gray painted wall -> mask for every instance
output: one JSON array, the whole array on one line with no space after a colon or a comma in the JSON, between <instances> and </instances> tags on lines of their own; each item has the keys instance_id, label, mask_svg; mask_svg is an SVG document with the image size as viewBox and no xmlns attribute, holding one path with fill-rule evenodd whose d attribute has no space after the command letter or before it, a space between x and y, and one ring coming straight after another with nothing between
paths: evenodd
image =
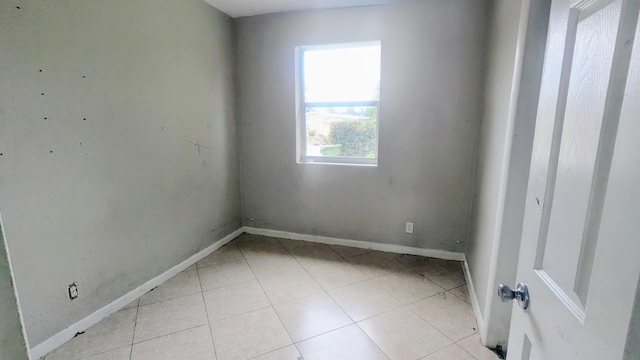
<instances>
[{"instance_id":1,"label":"gray painted wall","mask_svg":"<svg viewBox=\"0 0 640 360\"><path fill-rule=\"evenodd\" d=\"M482 318L482 337L488 346L507 345L512 305L498 302L494 291L500 283L512 286L517 282L516 276L533 139L548 24L549 1L527 1L497 0L492 3L487 59L487 73L484 109L480 142L471 238L467 252L467 259Z\"/></svg>"},{"instance_id":2,"label":"gray painted wall","mask_svg":"<svg viewBox=\"0 0 640 360\"><path fill-rule=\"evenodd\" d=\"M482 86L486 11L484 0L430 0L409 2L399 5L290 13L241 18L234 22L237 39L237 107L241 144L243 222L247 225L309 234L461 252L465 250L468 237ZM382 40L381 108L380 113L379 163L377 167L296 164L294 47L300 45L376 40ZM415 222L414 234L404 234L406 221Z\"/></svg>"},{"instance_id":3,"label":"gray painted wall","mask_svg":"<svg viewBox=\"0 0 640 360\"><path fill-rule=\"evenodd\" d=\"M0 320L0 356L0 360L18 360L29 359L25 340L23 334L23 330L12 277L11 265L8 258L2 226L0 218Z\"/></svg>"},{"instance_id":4,"label":"gray painted wall","mask_svg":"<svg viewBox=\"0 0 640 360\"><path fill-rule=\"evenodd\" d=\"M239 227L241 220L236 122L234 113L233 58L231 19L200 0L25 1L9 0L0 4L0 191L0 205L11 255L29 343L33 346L168 269ZM80 297L72 302L67 297L67 284L78 280Z\"/></svg>"},{"instance_id":5,"label":"gray painted wall","mask_svg":"<svg viewBox=\"0 0 640 360\"><path fill-rule=\"evenodd\" d=\"M488 32L486 85L479 145L472 220L472 230L466 254L472 280L482 318L481 332L486 342L486 329L485 324L489 319L485 311L488 295L494 292L488 287L493 284L495 274L491 274L492 262L496 261L495 255L500 237L508 167L508 155L511 143L513 114L511 112L511 101L515 101L512 93L515 74L518 70L517 57L517 47L522 1L497 0L492 2L490 26Z\"/></svg>"}]
</instances>

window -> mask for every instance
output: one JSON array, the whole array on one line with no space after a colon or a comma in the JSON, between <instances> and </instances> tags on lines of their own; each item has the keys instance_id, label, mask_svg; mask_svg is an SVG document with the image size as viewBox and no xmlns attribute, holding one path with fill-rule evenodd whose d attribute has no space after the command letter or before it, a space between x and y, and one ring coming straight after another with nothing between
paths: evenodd
<instances>
[{"instance_id":1,"label":"window","mask_svg":"<svg viewBox=\"0 0 640 360\"><path fill-rule=\"evenodd\" d=\"M381 44L377 41L372 42L300 47L297 50L297 130L298 162L308 162L362 164L376 165L378 156L378 122L380 90Z\"/></svg>"}]
</instances>

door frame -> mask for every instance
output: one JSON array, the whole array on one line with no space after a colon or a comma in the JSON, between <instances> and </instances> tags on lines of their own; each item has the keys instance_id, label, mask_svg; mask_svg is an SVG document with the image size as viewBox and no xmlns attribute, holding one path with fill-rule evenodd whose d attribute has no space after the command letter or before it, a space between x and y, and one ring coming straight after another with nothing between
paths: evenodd
<instances>
[{"instance_id":1,"label":"door frame","mask_svg":"<svg viewBox=\"0 0 640 360\"><path fill-rule=\"evenodd\" d=\"M520 4L517 25L517 37L513 53L514 63L508 97L505 101L508 112L506 123L507 127L503 155L495 225L493 233L489 271L484 309L480 309L472 284L469 280L473 308L478 322L482 344L491 347L501 345L506 349L509 335L512 307L499 301L495 291L500 283L514 285L516 279L526 196L541 81L551 0L505 0L511 7ZM490 14L494 22L499 20L495 13L500 5L500 0L496 0ZM499 29L495 24L491 24L491 31L516 30L516 29Z\"/></svg>"},{"instance_id":2,"label":"door frame","mask_svg":"<svg viewBox=\"0 0 640 360\"><path fill-rule=\"evenodd\" d=\"M527 92L527 87L531 86L530 82L524 81L528 71L531 76L535 71L536 61L531 61L530 54L526 54L527 48L531 45L536 46L535 43L542 41L544 48L546 41L546 35L548 27L549 13L551 5L551 0L546 0L539 2L536 0L522 0L523 6L520 21L520 29L525 28L526 35L524 36L526 40L524 45L524 59L520 56L521 74L518 74L517 68L514 72L514 80L512 90L517 94L517 98L511 97L510 106L515 106L515 113L509 113L513 116L514 128L519 123L528 119L520 117L521 112L520 109L523 104L526 106L527 96L524 97L525 103L521 102L523 98L522 94ZM634 300L631 318L629 324L626 335L626 342L624 348L624 360L637 359L640 354L640 344L637 340L640 336L640 279L639 277L635 288L628 289L630 294ZM517 259L513 263L512 271L509 275L513 275L513 280L504 284L515 285L515 278L518 268L518 262L519 248L522 240L521 237L513 238L500 237L501 233L497 233L495 247L505 246L503 243L517 245L518 249L513 256ZM489 280L495 280L492 288L490 284L487 294L487 310L491 305L501 305L501 303L497 298L494 291L499 283L504 283L496 277ZM507 191L502 201L503 201L503 221L508 218L510 212L506 211L509 201L515 201ZM545 19L544 34L539 32L538 36L532 35L531 30L535 31L541 29L535 27L540 21ZM498 256L493 259L491 266L499 268L501 259L505 259ZM510 182L512 179L510 175L501 185L501 190L508 188ZM541 79L544 56L544 50L541 54L539 66L540 75L539 79ZM523 195L523 207L524 205L524 195L526 195L529 170L527 169L527 179L525 179L525 187ZM513 164L513 161L509 162L505 162L505 170L511 174L509 166ZM514 133L510 135L509 141L514 141L517 136L517 131L514 129ZM509 152L505 152L505 157L512 156L515 148L511 147ZM540 86L536 86L537 92L535 104L537 105L540 91ZM521 233L524 220L524 216L518 221ZM529 151L527 165L529 167L531 160L531 151ZM513 306L507 304L510 314ZM489 310L484 314L493 315ZM535 128L535 116L532 122ZM518 52L523 49L518 45ZM516 79L517 75L521 75L519 79ZM526 62L529 55L529 63ZM533 6L534 1L537 8ZM639 41L635 38L637 45ZM512 195L520 196L517 193ZM522 25L527 23L527 27ZM491 345L488 341L486 345ZM527 99L531 100L532 96Z\"/></svg>"}]
</instances>

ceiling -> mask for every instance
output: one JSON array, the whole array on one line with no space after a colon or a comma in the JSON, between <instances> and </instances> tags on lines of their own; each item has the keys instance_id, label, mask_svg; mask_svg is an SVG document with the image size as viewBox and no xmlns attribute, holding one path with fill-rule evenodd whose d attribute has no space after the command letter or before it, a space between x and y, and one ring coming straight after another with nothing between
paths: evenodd
<instances>
[{"instance_id":1,"label":"ceiling","mask_svg":"<svg viewBox=\"0 0 640 360\"><path fill-rule=\"evenodd\" d=\"M206 2L232 17L238 17L258 15L272 13L301 10L318 9L346 7L363 6L388 4L398 2L401 0L205 0Z\"/></svg>"}]
</instances>

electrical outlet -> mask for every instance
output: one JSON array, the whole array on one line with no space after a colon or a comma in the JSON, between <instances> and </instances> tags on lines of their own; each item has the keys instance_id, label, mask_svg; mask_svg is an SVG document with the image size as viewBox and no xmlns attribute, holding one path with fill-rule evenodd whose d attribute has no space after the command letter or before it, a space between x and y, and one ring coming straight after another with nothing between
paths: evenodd
<instances>
[{"instance_id":1,"label":"electrical outlet","mask_svg":"<svg viewBox=\"0 0 640 360\"><path fill-rule=\"evenodd\" d=\"M413 229L414 225L412 222L408 222L406 223L406 227L405 229L406 233L413 233Z\"/></svg>"},{"instance_id":2,"label":"electrical outlet","mask_svg":"<svg viewBox=\"0 0 640 360\"><path fill-rule=\"evenodd\" d=\"M76 281L69 285L68 286L68 293L70 300L73 300L77 298L78 296L78 282Z\"/></svg>"}]
</instances>

